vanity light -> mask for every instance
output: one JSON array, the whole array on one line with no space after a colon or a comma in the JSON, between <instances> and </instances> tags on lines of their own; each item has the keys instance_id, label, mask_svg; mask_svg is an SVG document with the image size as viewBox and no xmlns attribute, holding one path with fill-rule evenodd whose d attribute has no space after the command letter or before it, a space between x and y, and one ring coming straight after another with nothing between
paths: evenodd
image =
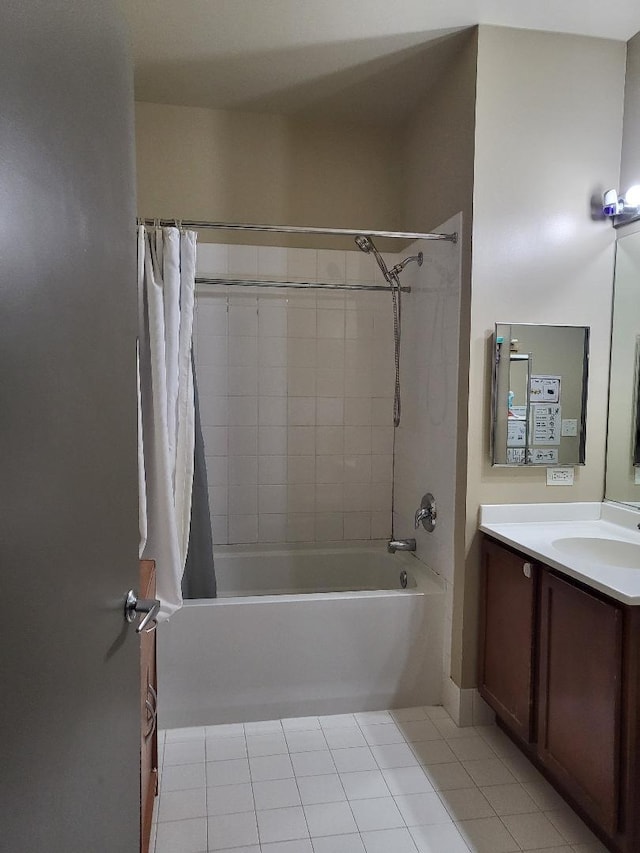
<instances>
[{"instance_id":1,"label":"vanity light","mask_svg":"<svg viewBox=\"0 0 640 853\"><path fill-rule=\"evenodd\" d=\"M605 192L603 196L603 211L605 216L612 217L623 215L635 215L640 214L640 183L630 187L623 196L619 196L617 189L611 189Z\"/></svg>"}]
</instances>

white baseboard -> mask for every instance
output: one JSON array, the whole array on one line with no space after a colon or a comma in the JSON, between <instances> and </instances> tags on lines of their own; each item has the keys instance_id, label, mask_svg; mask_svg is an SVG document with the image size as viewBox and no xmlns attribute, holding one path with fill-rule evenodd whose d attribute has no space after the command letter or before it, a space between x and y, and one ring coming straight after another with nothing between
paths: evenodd
<instances>
[{"instance_id":1,"label":"white baseboard","mask_svg":"<svg viewBox=\"0 0 640 853\"><path fill-rule=\"evenodd\" d=\"M461 727L491 725L495 720L495 714L482 698L476 688L460 689L451 678L445 677L443 681L442 699L443 705L456 724Z\"/></svg>"}]
</instances>

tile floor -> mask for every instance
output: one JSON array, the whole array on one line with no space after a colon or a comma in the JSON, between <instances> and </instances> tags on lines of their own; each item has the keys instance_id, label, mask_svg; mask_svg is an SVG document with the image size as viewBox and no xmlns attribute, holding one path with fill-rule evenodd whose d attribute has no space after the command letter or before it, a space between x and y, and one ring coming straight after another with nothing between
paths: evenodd
<instances>
[{"instance_id":1,"label":"tile floor","mask_svg":"<svg viewBox=\"0 0 640 853\"><path fill-rule=\"evenodd\" d=\"M409 709L169 730L160 733L160 794L156 803L151 850L157 853L407 853L543 853L606 853L605 848L497 727L458 728L441 706Z\"/></svg>"}]
</instances>

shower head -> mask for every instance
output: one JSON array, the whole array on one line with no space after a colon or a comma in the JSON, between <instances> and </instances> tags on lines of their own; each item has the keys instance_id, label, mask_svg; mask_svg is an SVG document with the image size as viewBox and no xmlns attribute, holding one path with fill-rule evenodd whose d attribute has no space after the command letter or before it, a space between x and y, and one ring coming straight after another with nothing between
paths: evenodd
<instances>
[{"instance_id":1,"label":"shower head","mask_svg":"<svg viewBox=\"0 0 640 853\"><path fill-rule=\"evenodd\" d=\"M416 255L407 257L400 262L394 266L390 272L391 275L398 275L409 263L413 262L417 262L418 266L422 266L423 262L423 254L424 253L420 252Z\"/></svg>"},{"instance_id":2,"label":"shower head","mask_svg":"<svg viewBox=\"0 0 640 853\"><path fill-rule=\"evenodd\" d=\"M384 260L374 244L371 238L365 235L357 235L355 239L356 244L360 250L368 254L372 252L386 281L391 285L392 282L390 273Z\"/></svg>"},{"instance_id":3,"label":"shower head","mask_svg":"<svg viewBox=\"0 0 640 853\"><path fill-rule=\"evenodd\" d=\"M355 237L355 242L360 250L366 253L370 253L373 247L371 242L369 238L364 235L359 235Z\"/></svg>"}]
</instances>

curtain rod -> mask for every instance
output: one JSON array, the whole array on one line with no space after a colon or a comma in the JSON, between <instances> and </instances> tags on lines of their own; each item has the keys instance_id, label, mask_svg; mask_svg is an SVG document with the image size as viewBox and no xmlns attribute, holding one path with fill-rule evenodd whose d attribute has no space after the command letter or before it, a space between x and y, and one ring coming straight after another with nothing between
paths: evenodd
<instances>
[{"instance_id":1,"label":"curtain rod","mask_svg":"<svg viewBox=\"0 0 640 853\"><path fill-rule=\"evenodd\" d=\"M308 289L317 289L378 292L391 292L391 287L380 285L370 285L306 282L284 282L257 280L243 280L196 277L195 281L196 285L223 286L258 287ZM411 287L405 286L400 288L403 293L411 293Z\"/></svg>"},{"instance_id":2,"label":"curtain rod","mask_svg":"<svg viewBox=\"0 0 640 853\"><path fill-rule=\"evenodd\" d=\"M450 234L438 233L403 232L363 229L326 228L320 227L286 226L196 221L181 219L160 219L138 218L137 223L146 225L164 227L174 226L193 229L215 229L222 230L301 234L343 236L358 236L362 235L396 239L406 239L442 240L457 243L458 236L456 232Z\"/></svg>"}]
</instances>

